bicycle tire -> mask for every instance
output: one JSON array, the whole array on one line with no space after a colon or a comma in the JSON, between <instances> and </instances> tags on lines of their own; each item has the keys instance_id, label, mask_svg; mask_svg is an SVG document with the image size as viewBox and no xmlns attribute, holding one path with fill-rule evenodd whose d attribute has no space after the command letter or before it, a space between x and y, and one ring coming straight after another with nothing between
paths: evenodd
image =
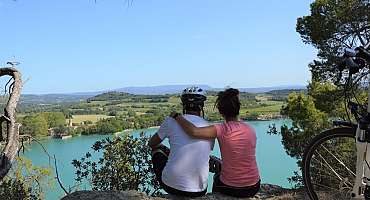
<instances>
[{"instance_id":1,"label":"bicycle tire","mask_svg":"<svg viewBox=\"0 0 370 200\"><path fill-rule=\"evenodd\" d=\"M317 200L319 199L317 193L314 188L314 184L312 182L312 177L315 174L311 174L311 165L313 161L313 158L314 154L319 147L324 143L332 139L339 138L350 138L349 140L351 142L353 138L354 145L356 141L355 138L356 132L356 128L352 127L337 127L339 128L334 128L323 132L313 138L308 146L305 148L303 156L303 167L302 174L305 188L308 195L311 200Z\"/></svg>"}]
</instances>

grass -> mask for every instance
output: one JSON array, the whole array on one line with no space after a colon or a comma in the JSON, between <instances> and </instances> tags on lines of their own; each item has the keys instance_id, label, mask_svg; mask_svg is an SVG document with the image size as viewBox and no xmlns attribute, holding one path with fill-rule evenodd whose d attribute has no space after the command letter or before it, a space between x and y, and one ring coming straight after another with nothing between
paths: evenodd
<instances>
[{"instance_id":1,"label":"grass","mask_svg":"<svg viewBox=\"0 0 370 200\"><path fill-rule=\"evenodd\" d=\"M116 111L120 115L128 115L128 111L133 111L138 115L142 115L151 111L156 110L157 113L159 109L160 110L165 110L167 111L176 109L177 111L181 112L181 101L179 96L172 96L168 98L168 102L123 102L119 101L115 104L109 101L93 101L89 103L79 103L81 111L88 110L97 110L101 111L104 107L106 111ZM272 114L274 115L280 113L281 108L284 103L283 101L274 101L270 100L269 96L264 95L260 95L256 97L256 101L252 100L243 100L240 115L241 113L241 117L247 113L252 113L256 112L260 115ZM110 116L104 115L75 115L72 121L74 123L80 123L84 121L91 121L95 123L100 119L108 118ZM210 115L214 115L219 112L214 106L217 96L207 96L207 100L205 103L205 110L206 114ZM74 110L78 110L79 106L76 106Z\"/></svg>"},{"instance_id":2,"label":"grass","mask_svg":"<svg viewBox=\"0 0 370 200\"><path fill-rule=\"evenodd\" d=\"M171 96L168 101L168 103L177 104L178 104L182 101L180 101L180 97L176 96Z\"/></svg>"},{"instance_id":3,"label":"grass","mask_svg":"<svg viewBox=\"0 0 370 200\"><path fill-rule=\"evenodd\" d=\"M265 102L270 105L264 106L263 106L255 108L243 108L241 109L241 113L251 112L264 113L262 114L271 113L280 113L280 111L282 107L284 104L285 103L281 102L274 101L271 105L271 102Z\"/></svg>"},{"instance_id":4,"label":"grass","mask_svg":"<svg viewBox=\"0 0 370 200\"><path fill-rule=\"evenodd\" d=\"M84 121L93 121L91 122L96 123L98 120L103 119L104 119L112 117L113 116L101 115L73 115L72 123L80 123Z\"/></svg>"}]
</instances>

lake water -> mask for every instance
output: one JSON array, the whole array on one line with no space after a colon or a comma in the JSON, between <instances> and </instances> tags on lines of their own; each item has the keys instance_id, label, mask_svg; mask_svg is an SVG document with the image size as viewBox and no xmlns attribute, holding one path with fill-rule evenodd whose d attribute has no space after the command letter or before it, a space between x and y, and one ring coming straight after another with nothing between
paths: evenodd
<instances>
[{"instance_id":1,"label":"lake water","mask_svg":"<svg viewBox=\"0 0 370 200\"><path fill-rule=\"evenodd\" d=\"M268 183L280 185L284 187L291 187L287 179L289 177L293 175L293 172L298 170L295 160L289 157L285 152L281 143L281 136L275 135L267 135L268 126L274 123L279 127L283 124L290 124L290 120L273 120L271 121L252 121L248 123L254 127L257 133L257 160L261 176L262 183ZM70 162L74 159L80 159L86 152L91 151L92 144L96 141L108 137L107 135L92 135L88 136L81 136L63 140L59 139L49 139L40 141L47 150L50 155L55 155L57 160L59 176L65 187L67 187L75 185L74 176L75 169ZM40 145L36 143L32 143L28 150L25 152L24 156L32 160L33 165L49 167L49 159L42 149ZM55 183L53 187L45 189L46 199L51 200L60 199L64 194L61 188ZM219 157L220 153L217 143L212 153ZM158 129L147 129L143 131L150 133L153 133ZM209 181L208 189L212 189L212 181ZM86 186L79 189L90 189ZM138 130L133 134L136 134L143 130ZM51 167L53 167L53 163L51 163Z\"/></svg>"}]
</instances>

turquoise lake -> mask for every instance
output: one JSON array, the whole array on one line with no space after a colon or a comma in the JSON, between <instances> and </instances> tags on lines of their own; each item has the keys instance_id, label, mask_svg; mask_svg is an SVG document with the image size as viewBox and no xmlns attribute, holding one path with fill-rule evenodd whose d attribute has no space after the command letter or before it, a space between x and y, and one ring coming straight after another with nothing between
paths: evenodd
<instances>
[{"instance_id":1,"label":"turquoise lake","mask_svg":"<svg viewBox=\"0 0 370 200\"><path fill-rule=\"evenodd\" d=\"M267 132L269 125L274 124L279 127L283 124L291 125L289 120L272 120L270 121L252 121L246 122L254 127L257 133L257 160L261 176L262 183L267 183L280 185L284 187L293 187L288 182L287 178L293 175L293 172L298 170L295 160L287 155L281 143L281 136L277 135L268 135ZM65 187L68 188L75 185L74 176L75 169L70 162L74 159L80 159L86 152L91 151L92 144L96 141L108 137L114 137L111 135L92 135L88 136L79 136L63 140L59 139L50 139L42 140L41 142L50 155L56 155L57 161L59 176ZM23 155L32 160L33 165L48 167L53 167L53 162L49 163L49 159L40 145L34 142L28 148ZM53 200L60 199L64 194L62 190L56 182L53 187L46 189L45 193L48 200ZM151 128L153 129L138 130L133 132L135 134L144 131L150 134L155 132L157 129ZM213 151L213 155L220 156L220 154L217 142ZM212 179L210 178L208 188L212 189ZM80 189L89 189L89 185L81 186Z\"/></svg>"}]
</instances>

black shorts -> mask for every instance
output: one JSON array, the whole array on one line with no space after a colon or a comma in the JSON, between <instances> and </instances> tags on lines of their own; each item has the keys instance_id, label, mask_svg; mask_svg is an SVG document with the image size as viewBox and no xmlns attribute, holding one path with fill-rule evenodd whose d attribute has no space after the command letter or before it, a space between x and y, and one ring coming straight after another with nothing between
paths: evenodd
<instances>
[{"instance_id":1,"label":"black shorts","mask_svg":"<svg viewBox=\"0 0 370 200\"><path fill-rule=\"evenodd\" d=\"M160 151L154 151L154 152L152 156L152 162L154 171L156 175L156 177L161 186L167 193L179 196L194 197L198 197L206 195L207 189L203 190L205 191L197 192L192 192L182 191L171 187L163 183L162 178L162 172L167 163L168 157L170 150L166 147L161 145L158 149L162 150Z\"/></svg>"},{"instance_id":2,"label":"black shorts","mask_svg":"<svg viewBox=\"0 0 370 200\"><path fill-rule=\"evenodd\" d=\"M241 198L248 197L252 197L256 195L260 188L260 179L255 185L244 187L237 187L229 186L225 184L220 180L220 175L218 174L214 174L213 192L219 192L226 195Z\"/></svg>"}]
</instances>

